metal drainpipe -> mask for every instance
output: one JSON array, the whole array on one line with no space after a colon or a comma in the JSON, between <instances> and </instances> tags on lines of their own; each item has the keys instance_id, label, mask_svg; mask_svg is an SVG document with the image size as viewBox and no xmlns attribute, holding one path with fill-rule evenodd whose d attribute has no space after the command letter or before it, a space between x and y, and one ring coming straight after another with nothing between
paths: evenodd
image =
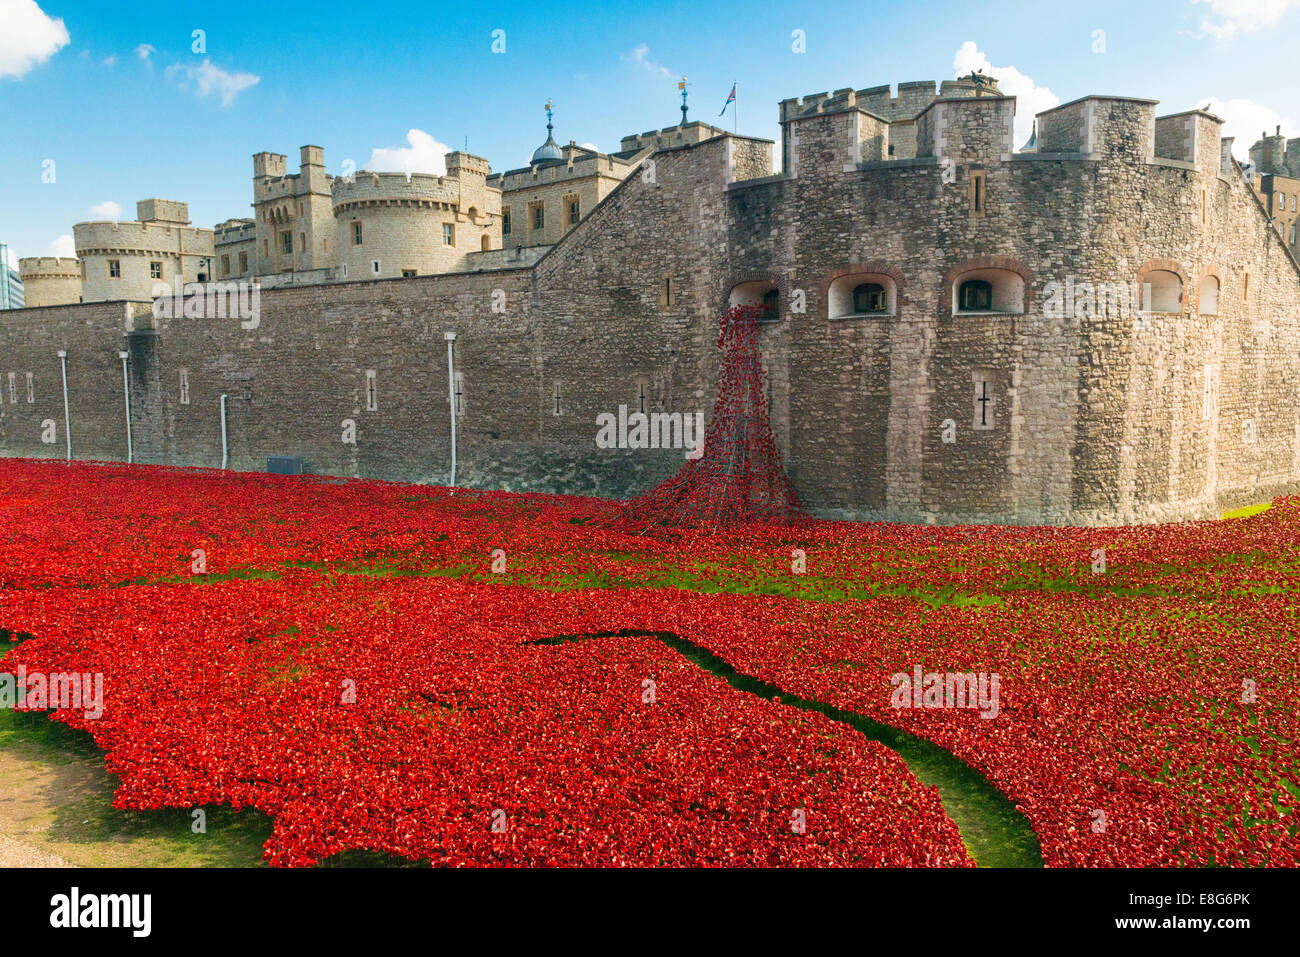
<instances>
[{"instance_id":1,"label":"metal drainpipe","mask_svg":"<svg viewBox=\"0 0 1300 957\"><path fill-rule=\"evenodd\" d=\"M456 338L456 332L445 332L448 352L449 389L450 429L450 445L451 457L449 486L454 489L456 482L456 466L457 462L456 441L456 417L454 371L454 342Z\"/></svg>"},{"instance_id":2,"label":"metal drainpipe","mask_svg":"<svg viewBox=\"0 0 1300 957\"><path fill-rule=\"evenodd\" d=\"M63 400L65 416L65 436L67 453L66 458L70 463L72 456L70 429L70 421L66 369L66 360L67 354L66 350L59 350L57 354L60 359L62 376Z\"/></svg>"},{"instance_id":3,"label":"metal drainpipe","mask_svg":"<svg viewBox=\"0 0 1300 957\"><path fill-rule=\"evenodd\" d=\"M220 414L222 453L221 470L227 469L228 454L227 437L227 425L226 408L227 394L223 393L220 397Z\"/></svg>"},{"instance_id":4,"label":"metal drainpipe","mask_svg":"<svg viewBox=\"0 0 1300 957\"><path fill-rule=\"evenodd\" d=\"M119 356L122 361L126 420L126 433L128 449L128 465L133 463L133 453L129 383L127 361L130 354L126 351L119 351Z\"/></svg>"}]
</instances>

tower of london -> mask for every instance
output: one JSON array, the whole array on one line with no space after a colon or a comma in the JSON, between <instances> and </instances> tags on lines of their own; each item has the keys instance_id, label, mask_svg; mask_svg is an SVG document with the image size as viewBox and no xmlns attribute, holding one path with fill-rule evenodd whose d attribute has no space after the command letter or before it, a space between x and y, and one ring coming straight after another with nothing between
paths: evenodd
<instances>
[{"instance_id":1,"label":"tower of london","mask_svg":"<svg viewBox=\"0 0 1300 957\"><path fill-rule=\"evenodd\" d=\"M362 170L331 176L321 146L302 146L296 174L278 152L253 156L251 215L195 228L183 201L142 200L134 222L76 224L77 260L22 260L28 308L0 313L0 452L56 457L127 459L124 401L130 401L133 461L262 471L271 457L294 457L315 473L446 483L452 479L451 421L455 424L458 486L617 496L643 491L681 466L681 452L597 447L595 420L624 406L642 413L709 411L719 368L717 317L736 303L762 306L761 346L774 429L787 471L803 502L822 515L893 521L1110 524L1203 517L1300 483L1300 278L1294 222L1300 140L1266 135L1239 164L1217 116L1199 109L1162 114L1153 99L1090 95L1038 114L1030 143L1013 141L1017 102L988 80L974 78L822 92L781 101L779 144L694 122L627 136L611 154L547 137L526 165L494 173L486 157L448 152L443 175ZM261 290L255 323L157 308L159 285L245 283ZM129 400L124 400L120 353L127 353ZM47 443L49 420L70 433Z\"/></svg>"}]
</instances>

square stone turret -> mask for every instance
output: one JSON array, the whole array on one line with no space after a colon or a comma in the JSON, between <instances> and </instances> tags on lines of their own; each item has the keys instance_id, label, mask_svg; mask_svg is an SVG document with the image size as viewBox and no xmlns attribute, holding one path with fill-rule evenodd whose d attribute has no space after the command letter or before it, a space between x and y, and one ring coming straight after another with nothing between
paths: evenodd
<instances>
[{"instance_id":1,"label":"square stone turret","mask_svg":"<svg viewBox=\"0 0 1300 957\"><path fill-rule=\"evenodd\" d=\"M188 204L184 202L155 199L145 199L137 202L137 221L141 223L150 223L185 226L189 224L188 209Z\"/></svg>"}]
</instances>

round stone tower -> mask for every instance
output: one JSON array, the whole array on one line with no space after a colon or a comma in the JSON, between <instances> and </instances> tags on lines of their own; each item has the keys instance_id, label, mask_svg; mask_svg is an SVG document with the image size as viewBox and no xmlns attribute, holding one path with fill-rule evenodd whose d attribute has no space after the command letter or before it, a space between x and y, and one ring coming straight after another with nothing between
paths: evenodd
<instances>
[{"instance_id":1,"label":"round stone tower","mask_svg":"<svg viewBox=\"0 0 1300 957\"><path fill-rule=\"evenodd\" d=\"M486 186L487 160L456 151L447 155L447 175L359 172L350 178L336 177L331 188L341 279L353 280L403 277L443 273L463 268L466 254L501 247L501 190Z\"/></svg>"},{"instance_id":2,"label":"round stone tower","mask_svg":"<svg viewBox=\"0 0 1300 957\"><path fill-rule=\"evenodd\" d=\"M79 259L66 257L34 257L19 259L19 274L24 286L25 306L30 308L78 303L82 297L82 277Z\"/></svg>"}]
</instances>

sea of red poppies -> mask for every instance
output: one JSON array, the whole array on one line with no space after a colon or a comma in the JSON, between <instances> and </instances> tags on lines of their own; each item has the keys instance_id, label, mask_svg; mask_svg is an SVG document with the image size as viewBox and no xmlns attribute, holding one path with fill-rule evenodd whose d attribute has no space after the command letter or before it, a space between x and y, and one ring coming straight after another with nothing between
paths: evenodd
<instances>
[{"instance_id":1,"label":"sea of red poppies","mask_svg":"<svg viewBox=\"0 0 1300 957\"><path fill-rule=\"evenodd\" d=\"M345 849L368 849L445 864L621 864L970 865L973 861L935 791L920 784L900 756L841 723L739 690L650 636L605 637L553 644L538 639L622 631L669 632L711 652L742 674L928 739L974 767L1021 809L1038 836L1045 864L1057 866L1296 865L1299 861L1300 662L1296 608L1300 500L1283 500L1251 519L1118 529L948 528L815 522L661 540L611 531L602 501L358 482L0 459L0 626L16 636L0 670L102 672L106 710L95 722L70 709L52 717L91 732L121 784L115 803L128 809L225 803L259 808L275 819L266 857L277 865L308 865ZM998 716L957 708L893 708L890 677L922 669L1000 675Z\"/></svg>"}]
</instances>

